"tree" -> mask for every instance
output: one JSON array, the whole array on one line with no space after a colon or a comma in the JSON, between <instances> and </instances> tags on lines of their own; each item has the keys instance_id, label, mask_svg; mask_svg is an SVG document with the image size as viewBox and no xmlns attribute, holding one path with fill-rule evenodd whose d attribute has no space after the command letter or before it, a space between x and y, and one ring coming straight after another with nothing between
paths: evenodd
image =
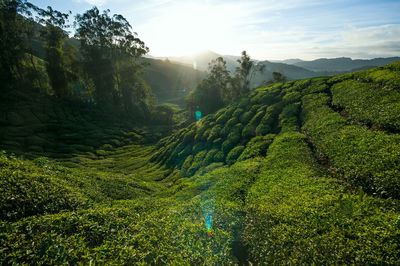
<instances>
[{"instance_id":1,"label":"tree","mask_svg":"<svg viewBox=\"0 0 400 266\"><path fill-rule=\"evenodd\" d=\"M232 80L232 84L231 101L235 100L243 96L247 95L251 88L251 82L254 76L258 72L263 72L265 67L262 63L254 64L247 52L243 50L241 58L237 60L239 67L237 67L235 75Z\"/></svg>"},{"instance_id":2,"label":"tree","mask_svg":"<svg viewBox=\"0 0 400 266\"><path fill-rule=\"evenodd\" d=\"M149 107L150 103L150 89L143 79L142 76L141 69L136 66L131 60L124 60L119 63L119 69L117 73L118 77L118 86L119 90L115 91L120 93L119 99L123 99L121 103L124 111L132 114L136 114L138 118L141 117L141 118L145 117Z\"/></svg>"},{"instance_id":3,"label":"tree","mask_svg":"<svg viewBox=\"0 0 400 266\"><path fill-rule=\"evenodd\" d=\"M253 67L254 63L250 58L246 51L243 51L240 59L237 60L238 64L239 62L239 67L237 67L236 72L236 78L237 76L236 82L238 83L238 87L237 96L240 96L248 93L250 89L250 83L249 79L250 73Z\"/></svg>"},{"instance_id":4,"label":"tree","mask_svg":"<svg viewBox=\"0 0 400 266\"><path fill-rule=\"evenodd\" d=\"M27 32L26 21L21 15L22 14L31 15L29 8L25 0L1 0L0 3L0 78L2 83L10 84L17 80L17 78L22 78L20 71L20 64L26 50L24 38Z\"/></svg>"},{"instance_id":5,"label":"tree","mask_svg":"<svg viewBox=\"0 0 400 266\"><path fill-rule=\"evenodd\" d=\"M272 79L274 83L285 82L287 80L285 76L282 73L278 72L273 72L272 75L273 76Z\"/></svg>"},{"instance_id":6,"label":"tree","mask_svg":"<svg viewBox=\"0 0 400 266\"><path fill-rule=\"evenodd\" d=\"M225 102L229 102L231 97L231 93L230 86L231 78L229 72L226 68L226 61L221 57L216 58L218 59L212 60L209 64L209 71L207 76L198 86L187 98L187 102L190 113L192 117L197 106L203 114L208 114L214 112L220 108L223 107Z\"/></svg>"},{"instance_id":7,"label":"tree","mask_svg":"<svg viewBox=\"0 0 400 266\"><path fill-rule=\"evenodd\" d=\"M134 75L138 73L135 68L141 67L137 64L136 59L148 52L148 48L145 46L144 42L139 39L129 23L123 16L119 15L110 16L109 9L101 12L95 7L76 17L76 24L77 28L75 36L81 41L81 50L84 61L84 68L86 72L93 81L95 88L95 100L101 106L109 106L112 102L115 106L121 104L121 98L122 94L126 95L131 93L139 97L144 97L145 93L139 93L129 92L126 90L133 90L133 86L128 87L120 77L125 76L127 71ZM121 64L122 60L130 60L129 65L125 62ZM135 99L139 102L144 99Z\"/></svg>"},{"instance_id":8,"label":"tree","mask_svg":"<svg viewBox=\"0 0 400 266\"><path fill-rule=\"evenodd\" d=\"M38 22L45 26L42 32L42 36L44 39L46 44L45 46L47 63L46 67L52 88L57 97L63 98L70 94L68 90L68 83L64 58L64 53L63 48L64 42L67 37L67 33L63 30L68 27L66 23L69 15L58 11L54 10L50 6L45 10L36 7L35 10L38 14Z\"/></svg>"}]
</instances>

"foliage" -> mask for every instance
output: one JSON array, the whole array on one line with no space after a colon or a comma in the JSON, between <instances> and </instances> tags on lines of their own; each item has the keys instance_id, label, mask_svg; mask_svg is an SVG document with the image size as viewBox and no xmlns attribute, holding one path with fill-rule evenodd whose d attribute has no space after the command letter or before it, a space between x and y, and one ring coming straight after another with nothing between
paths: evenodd
<instances>
[{"instance_id":1,"label":"foliage","mask_svg":"<svg viewBox=\"0 0 400 266\"><path fill-rule=\"evenodd\" d=\"M275 136L276 135L270 134L268 134L270 135L253 137L247 144L245 148L238 159L239 161L246 160L251 158L260 157L266 156L269 145L271 144Z\"/></svg>"},{"instance_id":2,"label":"foliage","mask_svg":"<svg viewBox=\"0 0 400 266\"><path fill-rule=\"evenodd\" d=\"M305 141L305 136L299 133L285 133L277 137L269 149L264 165L264 169L246 197L246 218L243 238L249 250L251 262L257 264L272 264L285 262L291 264L307 264L311 263L320 264L348 264L354 263L391 264L395 263L399 255L399 228L392 226L399 213L390 209L390 203L386 201L388 208L382 208L380 201L361 193L349 194L335 180L325 177L318 167Z\"/></svg>"},{"instance_id":3,"label":"foliage","mask_svg":"<svg viewBox=\"0 0 400 266\"><path fill-rule=\"evenodd\" d=\"M244 146L237 146L231 150L227 155L226 161L228 164L232 164L235 163L242 153L245 148Z\"/></svg>"},{"instance_id":4,"label":"foliage","mask_svg":"<svg viewBox=\"0 0 400 266\"><path fill-rule=\"evenodd\" d=\"M318 78L269 85L247 93L249 80L257 67L244 52L235 77L230 77L222 59L215 61L208 79L202 83L202 93L209 89L210 109L214 111L228 103L225 107L162 138L172 127L177 109L172 106L163 105L150 109L151 99L141 75L139 59L147 50L123 17L92 9L77 17L78 27L77 33L82 42L82 54L85 67L77 70L78 80L91 80L96 102L102 108L110 105L122 112L144 118L150 113L158 116L160 127L144 127L122 119L113 112L92 113L88 103L78 102L66 98L67 90L57 78L67 73L72 61L64 51L63 15L49 8L42 16L49 57L45 61L37 56L20 56L31 48L22 46L14 48L15 57L1 51L1 59L10 58L9 65L1 62L2 78L18 77L20 69L25 78L38 71L48 78L36 78L37 87L48 88L40 82L60 83L61 87L53 88L59 99L41 93L40 99L18 89L0 97L0 146L8 150L0 155L0 264L9 265L43 264L48 265L80 264L119 265L201 265L350 264L395 265L400 259L400 179L400 137L398 133L398 80L399 62L377 69L327 78ZM24 20L18 15L32 8L23 1L1 1L0 30L8 44L22 40ZM3 25L15 26L16 35ZM11 152L25 155L16 158Z\"/></svg>"},{"instance_id":5,"label":"foliage","mask_svg":"<svg viewBox=\"0 0 400 266\"><path fill-rule=\"evenodd\" d=\"M213 113L224 106L228 104L236 101L243 97L247 96L250 90L250 84L253 77L256 72L263 72L265 65L261 64L255 64L250 58L246 51L243 51L241 58L237 61L241 65L236 70L235 74L231 75L227 69L225 60L221 57L211 61L209 64L209 72L206 78L200 83L198 87L189 94L187 98L187 105L192 118L196 109L199 109L205 114Z\"/></svg>"},{"instance_id":6,"label":"foliage","mask_svg":"<svg viewBox=\"0 0 400 266\"><path fill-rule=\"evenodd\" d=\"M110 16L108 11L101 12L95 7L76 17L76 26L77 24L76 37L81 41L81 49L84 60L84 70L94 82L96 90L95 91L96 100L100 105L105 106L112 104L117 105L123 104L126 111L134 111L133 101L139 104L146 103L146 97L148 97L147 89L136 75L138 65L135 60L147 52L149 50L142 41L132 32L132 28L128 21L121 15L116 15ZM99 76L98 73L105 73ZM108 101L112 98L112 102ZM122 103L119 102L123 99Z\"/></svg>"},{"instance_id":7,"label":"foliage","mask_svg":"<svg viewBox=\"0 0 400 266\"><path fill-rule=\"evenodd\" d=\"M343 108L350 118L363 123L369 125L390 130L400 130L400 93L397 89L387 86L383 86L375 84L361 82L352 80L347 80L334 85L332 89L333 99L333 104Z\"/></svg>"},{"instance_id":8,"label":"foliage","mask_svg":"<svg viewBox=\"0 0 400 266\"><path fill-rule=\"evenodd\" d=\"M25 0L4 0L0 2L0 74L1 82L7 85L12 85L9 83L16 82L21 76L21 61L24 55L26 48L24 34L28 35L29 27L26 26L30 23L28 21L21 18L20 14L30 15L30 9Z\"/></svg>"},{"instance_id":9,"label":"foliage","mask_svg":"<svg viewBox=\"0 0 400 266\"><path fill-rule=\"evenodd\" d=\"M194 115L194 111L198 108L205 114L213 113L214 112L223 106L227 93L229 93L229 80L230 78L229 73L226 68L226 63L222 57L219 57L209 63L209 73L207 77L199 84L197 88L190 93L187 98L187 104L189 107L189 113Z\"/></svg>"},{"instance_id":10,"label":"foliage","mask_svg":"<svg viewBox=\"0 0 400 266\"><path fill-rule=\"evenodd\" d=\"M63 52L64 54L63 48L67 35L64 31L68 17L68 15L58 11L54 10L49 6L46 11L37 7L33 8L38 14L38 22L46 26L42 31L42 35L45 41L47 68L47 72L50 79L51 86L57 97L64 98L71 94L68 90L68 82L64 57Z\"/></svg>"},{"instance_id":11,"label":"foliage","mask_svg":"<svg viewBox=\"0 0 400 266\"><path fill-rule=\"evenodd\" d=\"M378 194L385 197L399 197L400 180L399 179L399 166L400 136L388 134L378 131L372 131L365 127L356 125L347 125L346 120L327 106L328 96L323 94L316 94L307 96L303 98L305 121L304 129L319 151L327 157L335 168L333 171L343 174L347 180L357 186L362 186L366 191Z\"/></svg>"}]
</instances>

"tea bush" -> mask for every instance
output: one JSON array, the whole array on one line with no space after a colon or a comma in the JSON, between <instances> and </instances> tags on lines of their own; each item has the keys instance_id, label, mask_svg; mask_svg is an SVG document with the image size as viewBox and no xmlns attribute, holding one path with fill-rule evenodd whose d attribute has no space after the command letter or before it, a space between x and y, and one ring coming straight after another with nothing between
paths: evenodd
<instances>
[{"instance_id":1,"label":"tea bush","mask_svg":"<svg viewBox=\"0 0 400 266\"><path fill-rule=\"evenodd\" d=\"M390 208L383 210L380 201L374 199L361 193L352 194L346 193L344 187L331 178L327 178L317 165L305 141L305 136L299 133L286 133L277 137L270 147L260 175L255 184L251 188L246 199L246 219L243 237L250 254L249 260L254 264L328 264L396 264L400 255L400 227L393 226L400 214Z\"/></svg>"}]
</instances>

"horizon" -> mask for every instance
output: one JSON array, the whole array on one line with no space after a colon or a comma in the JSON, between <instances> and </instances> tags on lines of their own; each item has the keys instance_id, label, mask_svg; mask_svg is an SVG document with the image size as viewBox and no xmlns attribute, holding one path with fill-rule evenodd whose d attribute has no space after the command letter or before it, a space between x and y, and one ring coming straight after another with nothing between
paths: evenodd
<instances>
[{"instance_id":1,"label":"horizon","mask_svg":"<svg viewBox=\"0 0 400 266\"><path fill-rule=\"evenodd\" d=\"M172 0L129 1L125 0L71 0L65 1L43 0L31 0L32 3L41 7L52 6L56 9L65 12L71 10L73 14L82 13L96 5L100 10L109 9L112 14L121 14L128 19L133 29L150 49L149 55L156 57L178 57L192 55L201 51L209 50L222 55L240 55L241 51L246 50L252 58L259 60L284 60L298 58L305 60L345 57L360 59L382 58L400 56L400 19L398 15L400 8L400 2L394 0L374 1L370 0L366 1L357 0L349 1L340 0L328 1L305 0L267 1L257 0L245 1L210 0L194 1Z\"/></svg>"},{"instance_id":2,"label":"horizon","mask_svg":"<svg viewBox=\"0 0 400 266\"><path fill-rule=\"evenodd\" d=\"M264 61L277 62L291 60L312 61L323 59L331 60L332 59L341 59L348 58L354 61L355 60L363 60L382 59L389 58L400 57L400 56L394 56L378 57L364 58L359 58L343 56L331 57L320 57L311 59L297 58L285 58L281 59L267 58L251 58L257 61ZM175 59L190 57L193 57L200 56L205 53L209 52L210 53L214 53L219 56L226 57L240 57L240 53L236 55L237 54L220 54L214 51L208 49L204 49L206 50L196 52L191 54L181 55L175 56L177 55L165 56L155 56L151 54L151 52L145 55L145 57L153 58L156 59L163 60L167 59L176 62L178 62L173 60Z\"/></svg>"}]
</instances>

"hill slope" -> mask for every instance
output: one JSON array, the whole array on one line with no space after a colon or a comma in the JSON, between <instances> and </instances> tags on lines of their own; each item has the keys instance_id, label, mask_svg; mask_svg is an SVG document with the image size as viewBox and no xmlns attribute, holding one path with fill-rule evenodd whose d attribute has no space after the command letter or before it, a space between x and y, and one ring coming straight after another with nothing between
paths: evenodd
<instances>
[{"instance_id":1,"label":"hill slope","mask_svg":"<svg viewBox=\"0 0 400 266\"><path fill-rule=\"evenodd\" d=\"M398 90L400 78L398 71L399 64L397 63L383 68L330 78L318 78L275 85L255 90L249 98L242 99L240 103L230 106L171 136L160 143L160 152L155 158L170 165L181 167L183 172L187 171L191 174L215 162L233 162L241 156L245 159L255 143L260 142L265 144L270 134L277 134L288 131L301 131L305 133L318 155L335 169L335 174L341 174L352 182L376 193L398 198L398 190L400 183L398 171L400 167L399 161L400 135L396 134L400 131L400 95Z\"/></svg>"},{"instance_id":2,"label":"hill slope","mask_svg":"<svg viewBox=\"0 0 400 266\"><path fill-rule=\"evenodd\" d=\"M159 103L172 103L177 104L183 107L185 103L184 99L187 94L196 87L205 76L205 72L200 71L188 66L164 60L159 60L147 58L143 60L149 65L144 68L144 78L151 88L154 95Z\"/></svg>"},{"instance_id":3,"label":"hill slope","mask_svg":"<svg viewBox=\"0 0 400 266\"><path fill-rule=\"evenodd\" d=\"M31 161L7 155L0 155L0 201L1 207L0 234L1 264L25 264L32 263L55 264L179 264L210 265L233 264L397 264L400 259L400 211L399 207L400 133L400 62L380 68L328 78L317 78L272 85L255 90L250 96L163 139L155 147L132 144L112 148L90 157L80 153L67 160L57 161L41 158Z\"/></svg>"},{"instance_id":4,"label":"hill slope","mask_svg":"<svg viewBox=\"0 0 400 266\"><path fill-rule=\"evenodd\" d=\"M252 87L256 87L272 79L272 72L279 72L283 74L290 80L294 80L307 78L319 76L319 74L307 69L297 66L284 63L280 63L267 61L256 62L265 65L265 70L261 73L257 73L254 77L252 81ZM173 57L169 58L169 60L183 64L187 65L189 67L195 67L200 70L204 71L208 71L208 64L213 60L219 57L223 57L226 62L226 66L228 71L234 73L236 69L239 65L237 61L240 57L236 56L220 55L211 51L207 51L192 56L178 57Z\"/></svg>"},{"instance_id":5,"label":"hill slope","mask_svg":"<svg viewBox=\"0 0 400 266\"><path fill-rule=\"evenodd\" d=\"M193 67L182 64L146 57L139 59L146 64L143 69L145 81L149 84L158 103L170 103L177 104L184 107L184 97L199 84L201 80L205 77L205 73L201 71L193 69ZM38 36L32 39L32 54L37 57L43 60L46 60L46 54L43 42ZM74 38L69 38L65 40L66 49L71 49L66 46L69 46L76 50L79 54L80 41ZM37 34L41 30L37 29Z\"/></svg>"}]
</instances>

